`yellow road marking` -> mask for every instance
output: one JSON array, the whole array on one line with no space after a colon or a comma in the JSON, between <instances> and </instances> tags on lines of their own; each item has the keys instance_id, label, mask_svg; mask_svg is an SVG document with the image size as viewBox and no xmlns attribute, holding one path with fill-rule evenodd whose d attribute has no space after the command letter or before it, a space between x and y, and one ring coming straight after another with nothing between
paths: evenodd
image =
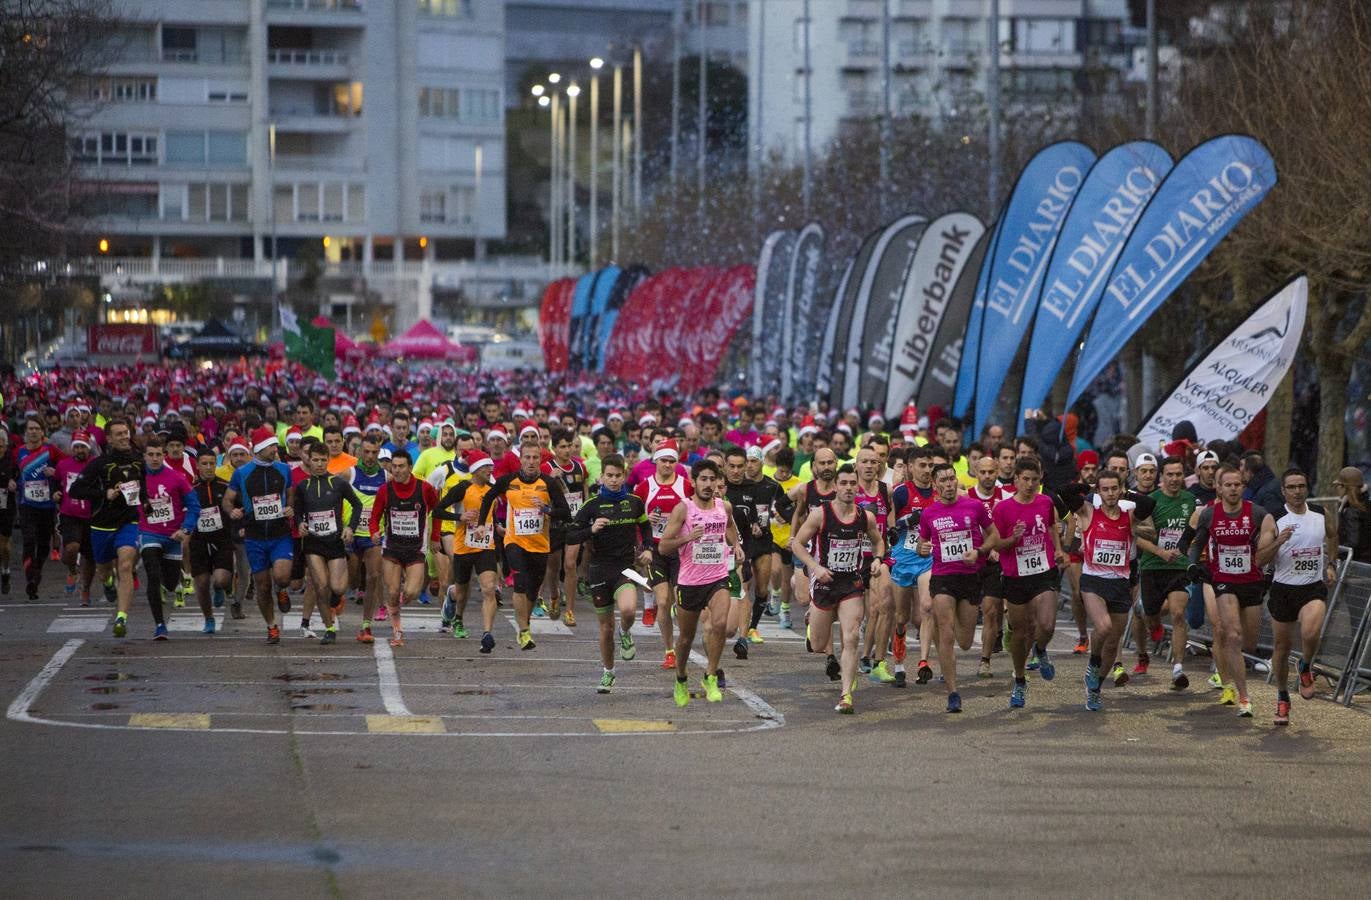
<instances>
[{"instance_id":1,"label":"yellow road marking","mask_svg":"<svg viewBox=\"0 0 1371 900\"><path fill-rule=\"evenodd\" d=\"M134 727L180 729L202 729L206 730L210 728L210 715L199 713L165 714L158 713L132 714L129 718L129 726Z\"/></svg>"},{"instance_id":2,"label":"yellow road marking","mask_svg":"<svg viewBox=\"0 0 1371 900\"><path fill-rule=\"evenodd\" d=\"M667 721L616 719L593 719L594 724L601 733L670 732L677 730L677 725Z\"/></svg>"},{"instance_id":3,"label":"yellow road marking","mask_svg":"<svg viewBox=\"0 0 1371 900\"><path fill-rule=\"evenodd\" d=\"M368 715L366 717L368 731L374 733L392 733L396 734L417 733L444 733L446 729L441 719L437 717L422 716Z\"/></svg>"}]
</instances>

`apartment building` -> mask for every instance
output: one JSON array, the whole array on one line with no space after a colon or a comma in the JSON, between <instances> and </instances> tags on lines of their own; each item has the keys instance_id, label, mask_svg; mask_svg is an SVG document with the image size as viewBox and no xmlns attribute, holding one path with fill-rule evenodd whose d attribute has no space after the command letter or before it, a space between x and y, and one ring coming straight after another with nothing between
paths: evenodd
<instances>
[{"instance_id":1,"label":"apartment building","mask_svg":"<svg viewBox=\"0 0 1371 900\"><path fill-rule=\"evenodd\" d=\"M505 235L504 0L119 0L123 25L111 39L112 66L88 85L94 113L72 127L71 147L86 179L102 186L96 254L152 260L153 271L174 272L176 259L270 262L274 239L280 258L291 259L306 242L321 246L328 264L361 266L472 256L472 248Z\"/></svg>"},{"instance_id":2,"label":"apartment building","mask_svg":"<svg viewBox=\"0 0 1371 900\"><path fill-rule=\"evenodd\" d=\"M984 97L987 85L990 0L751 0L748 23L751 145L755 154L778 149L794 160L802 152L807 114L812 148L818 153L848 120L877 117L886 109L885 71L889 65L889 110L893 116L918 115L944 122ZM1000 0L999 38L1002 98L1006 108L1040 106L1066 111L1086 91L1117 92L1131 64L1127 0ZM806 30L808 34L809 78L805 77Z\"/></svg>"}]
</instances>

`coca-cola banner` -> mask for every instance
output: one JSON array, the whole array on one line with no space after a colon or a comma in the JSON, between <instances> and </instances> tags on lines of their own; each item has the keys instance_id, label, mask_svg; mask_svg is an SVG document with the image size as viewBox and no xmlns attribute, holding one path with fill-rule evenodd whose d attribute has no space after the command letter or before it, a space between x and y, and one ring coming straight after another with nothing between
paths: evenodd
<instances>
[{"instance_id":1,"label":"coca-cola banner","mask_svg":"<svg viewBox=\"0 0 1371 900\"><path fill-rule=\"evenodd\" d=\"M159 355L157 326L148 324L94 324L88 328L88 351L93 361L102 364L119 364L155 360Z\"/></svg>"},{"instance_id":2,"label":"coca-cola banner","mask_svg":"<svg viewBox=\"0 0 1371 900\"><path fill-rule=\"evenodd\" d=\"M546 288L540 310L539 329L546 371L556 373L564 372L568 366L570 313L575 285L575 279L563 278L550 283Z\"/></svg>"}]
</instances>

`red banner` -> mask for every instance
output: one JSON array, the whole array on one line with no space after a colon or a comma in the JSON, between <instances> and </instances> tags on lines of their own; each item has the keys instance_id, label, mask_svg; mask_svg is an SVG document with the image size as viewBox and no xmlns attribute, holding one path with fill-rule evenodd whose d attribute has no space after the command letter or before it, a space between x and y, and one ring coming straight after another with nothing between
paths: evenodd
<instances>
[{"instance_id":1,"label":"red banner","mask_svg":"<svg viewBox=\"0 0 1371 900\"><path fill-rule=\"evenodd\" d=\"M566 371L569 360L569 326L575 279L563 278L550 283L546 288L540 309L539 329L545 368L549 372L559 373Z\"/></svg>"},{"instance_id":2,"label":"red banner","mask_svg":"<svg viewBox=\"0 0 1371 900\"><path fill-rule=\"evenodd\" d=\"M130 324L96 324L88 327L88 353L93 357L100 357L103 362L106 357L117 357L123 360L135 360L139 358L156 358L159 353L157 330L156 325Z\"/></svg>"}]
</instances>

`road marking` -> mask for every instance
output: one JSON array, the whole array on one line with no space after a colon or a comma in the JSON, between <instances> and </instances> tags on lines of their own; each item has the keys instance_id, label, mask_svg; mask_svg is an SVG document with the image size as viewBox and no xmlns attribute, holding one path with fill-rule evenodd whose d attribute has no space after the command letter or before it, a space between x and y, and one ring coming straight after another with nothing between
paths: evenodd
<instances>
[{"instance_id":1,"label":"road marking","mask_svg":"<svg viewBox=\"0 0 1371 900\"><path fill-rule=\"evenodd\" d=\"M140 713L129 716L128 724L133 727L186 730L187 729L206 730L210 729L210 715L201 713Z\"/></svg>"},{"instance_id":2,"label":"road marking","mask_svg":"<svg viewBox=\"0 0 1371 900\"><path fill-rule=\"evenodd\" d=\"M51 634L78 633L96 633L103 632L108 627L109 619L106 615L85 615L83 616L60 616L49 624L47 632Z\"/></svg>"},{"instance_id":3,"label":"road marking","mask_svg":"<svg viewBox=\"0 0 1371 900\"><path fill-rule=\"evenodd\" d=\"M666 721L636 720L626 719L597 719L591 720L601 733L612 734L675 732L677 728L676 724Z\"/></svg>"},{"instance_id":4,"label":"road marking","mask_svg":"<svg viewBox=\"0 0 1371 900\"><path fill-rule=\"evenodd\" d=\"M379 689L386 712L392 716L412 716L411 712L405 704L400 690L398 675L395 665L393 653L387 641L379 640L373 644L379 683Z\"/></svg>"},{"instance_id":5,"label":"road marking","mask_svg":"<svg viewBox=\"0 0 1371 900\"><path fill-rule=\"evenodd\" d=\"M397 715L366 715L368 733L395 734L432 734L445 733L446 729L441 719L437 717L401 714Z\"/></svg>"},{"instance_id":6,"label":"road marking","mask_svg":"<svg viewBox=\"0 0 1371 900\"><path fill-rule=\"evenodd\" d=\"M34 722L43 721L29 716L29 709L40 694L84 643L83 639L72 639L62 646L48 662L20 693L7 709L7 718L12 720Z\"/></svg>"},{"instance_id":7,"label":"road marking","mask_svg":"<svg viewBox=\"0 0 1371 900\"><path fill-rule=\"evenodd\" d=\"M785 723L785 717L777 710L768 704L753 692L739 686L730 680L727 684L726 690L732 693L737 697L762 720L757 730L783 727ZM695 650L690 652L690 661L702 668L706 668L708 663L707 659Z\"/></svg>"}]
</instances>

